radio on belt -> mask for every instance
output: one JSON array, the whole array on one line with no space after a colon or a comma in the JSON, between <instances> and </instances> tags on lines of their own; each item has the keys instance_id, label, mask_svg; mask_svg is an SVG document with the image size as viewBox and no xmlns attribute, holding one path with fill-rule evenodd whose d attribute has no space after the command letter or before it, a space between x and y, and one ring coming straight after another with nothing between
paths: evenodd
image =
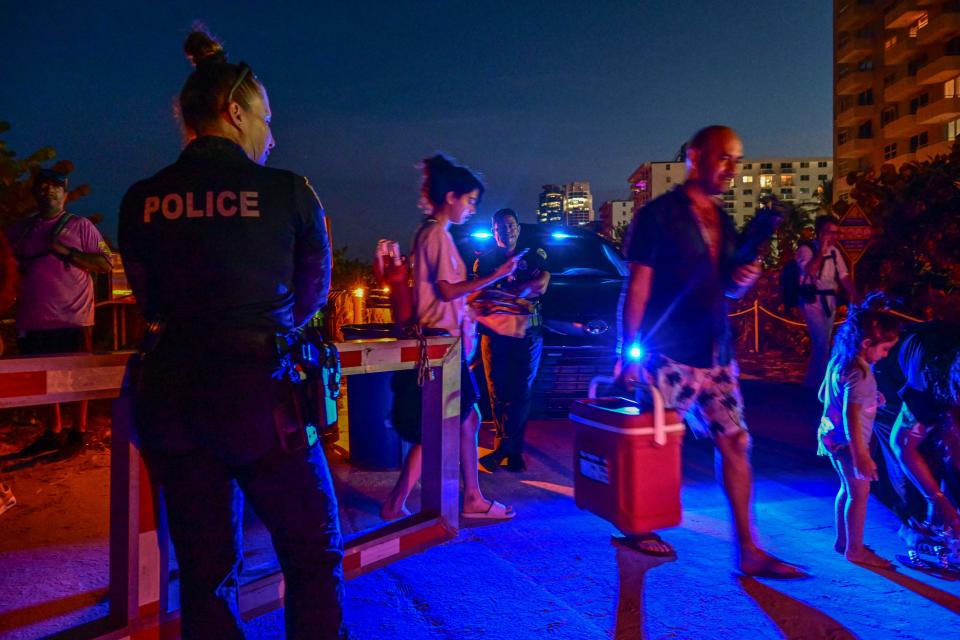
<instances>
[{"instance_id":1,"label":"radio on belt","mask_svg":"<svg viewBox=\"0 0 960 640\"><path fill-rule=\"evenodd\" d=\"M575 428L574 453L574 487L576 504L613 524L625 534L636 534L678 525L681 521L680 489L681 485L681 452L684 426L679 415L674 410L665 410L662 395L652 388L653 408L648 408L620 396L575 401L568 416Z\"/></svg>"}]
</instances>

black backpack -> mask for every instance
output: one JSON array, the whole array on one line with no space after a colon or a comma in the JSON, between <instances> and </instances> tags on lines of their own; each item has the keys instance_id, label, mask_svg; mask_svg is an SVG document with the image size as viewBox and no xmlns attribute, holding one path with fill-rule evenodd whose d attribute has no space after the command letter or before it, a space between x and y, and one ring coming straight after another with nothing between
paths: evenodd
<instances>
[{"instance_id":1,"label":"black backpack","mask_svg":"<svg viewBox=\"0 0 960 640\"><path fill-rule=\"evenodd\" d=\"M816 289L811 292L803 289L810 289L811 285L805 286L801 284L802 274L801 269L795 259L791 259L783 268L780 275L780 287L785 309L796 308L800 306L801 301L809 302L816 298ZM815 242L803 241L798 244L797 250L803 246L809 247L815 254L817 250Z\"/></svg>"}]
</instances>

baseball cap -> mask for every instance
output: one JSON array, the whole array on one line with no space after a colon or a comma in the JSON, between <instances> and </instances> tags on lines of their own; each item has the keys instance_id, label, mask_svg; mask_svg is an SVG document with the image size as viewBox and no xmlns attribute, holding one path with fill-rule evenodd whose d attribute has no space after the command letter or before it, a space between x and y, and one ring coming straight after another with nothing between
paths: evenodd
<instances>
[{"instance_id":1,"label":"baseball cap","mask_svg":"<svg viewBox=\"0 0 960 640\"><path fill-rule=\"evenodd\" d=\"M58 171L50 169L40 169L35 178L34 184L37 185L47 182L53 183L61 186L66 187L67 183L67 176L64 174Z\"/></svg>"}]
</instances>

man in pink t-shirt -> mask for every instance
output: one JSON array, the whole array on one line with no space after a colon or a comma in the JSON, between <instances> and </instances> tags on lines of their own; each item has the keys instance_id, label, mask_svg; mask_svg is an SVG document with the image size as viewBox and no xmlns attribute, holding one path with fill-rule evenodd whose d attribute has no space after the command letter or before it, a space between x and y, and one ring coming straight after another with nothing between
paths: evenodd
<instances>
[{"instance_id":1,"label":"man in pink t-shirt","mask_svg":"<svg viewBox=\"0 0 960 640\"><path fill-rule=\"evenodd\" d=\"M20 289L16 317L19 351L24 355L81 352L90 352L94 312L93 273L108 272L111 267L111 253L101 234L89 220L65 212L67 179L64 174L51 170L41 170L35 178L33 191L38 207L37 213L10 226L7 235L18 263L20 274ZM32 448L38 451L69 446L77 451L85 428L86 402L74 403L74 420L68 433L64 433L59 406L55 405L47 425L48 431Z\"/></svg>"}]
</instances>

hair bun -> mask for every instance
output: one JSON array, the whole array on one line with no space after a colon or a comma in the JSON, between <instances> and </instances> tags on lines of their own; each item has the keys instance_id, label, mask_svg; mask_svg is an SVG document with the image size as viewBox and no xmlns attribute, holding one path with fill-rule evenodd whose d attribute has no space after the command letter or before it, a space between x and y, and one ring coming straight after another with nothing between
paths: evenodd
<instances>
[{"instance_id":1,"label":"hair bun","mask_svg":"<svg viewBox=\"0 0 960 640\"><path fill-rule=\"evenodd\" d=\"M185 40L183 48L187 56L195 67L208 63L221 63L226 62L227 58L226 52L219 41L201 24L195 24L194 29Z\"/></svg>"},{"instance_id":2,"label":"hair bun","mask_svg":"<svg viewBox=\"0 0 960 640\"><path fill-rule=\"evenodd\" d=\"M441 154L439 153L422 161L423 170L428 173L432 173L439 170L443 170L455 167L451 161Z\"/></svg>"}]
</instances>

